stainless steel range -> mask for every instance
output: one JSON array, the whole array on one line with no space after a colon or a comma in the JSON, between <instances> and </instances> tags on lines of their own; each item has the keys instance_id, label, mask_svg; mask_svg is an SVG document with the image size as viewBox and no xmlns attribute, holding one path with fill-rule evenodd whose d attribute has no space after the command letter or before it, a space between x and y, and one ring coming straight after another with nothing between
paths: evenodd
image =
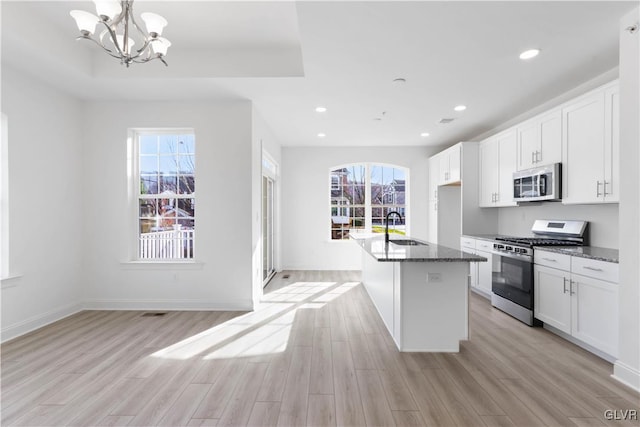
<instances>
[{"instance_id":1,"label":"stainless steel range","mask_svg":"<svg viewBox=\"0 0 640 427\"><path fill-rule=\"evenodd\" d=\"M502 236L496 237L493 244L492 281L492 305L531 326L534 324L533 309L534 295L533 255L536 246L576 246L586 244L588 222L584 221L562 220L536 220L532 228L533 237L512 237Z\"/></svg>"}]
</instances>

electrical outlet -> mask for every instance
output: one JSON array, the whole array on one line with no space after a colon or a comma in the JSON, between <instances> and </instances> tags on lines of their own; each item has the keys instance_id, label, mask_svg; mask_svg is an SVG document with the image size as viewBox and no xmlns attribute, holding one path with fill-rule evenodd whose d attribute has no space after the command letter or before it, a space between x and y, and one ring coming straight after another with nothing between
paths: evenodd
<instances>
[{"instance_id":1,"label":"electrical outlet","mask_svg":"<svg viewBox=\"0 0 640 427\"><path fill-rule=\"evenodd\" d=\"M442 281L442 278L441 273L427 273L427 280L426 278L427 283L440 282Z\"/></svg>"}]
</instances>

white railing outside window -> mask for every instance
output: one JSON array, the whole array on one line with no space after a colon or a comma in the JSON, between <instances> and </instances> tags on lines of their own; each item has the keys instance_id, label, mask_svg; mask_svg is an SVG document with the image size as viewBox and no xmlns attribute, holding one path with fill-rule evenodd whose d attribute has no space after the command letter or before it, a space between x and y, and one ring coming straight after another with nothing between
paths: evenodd
<instances>
[{"instance_id":1,"label":"white railing outside window","mask_svg":"<svg viewBox=\"0 0 640 427\"><path fill-rule=\"evenodd\" d=\"M139 253L141 259L157 259L161 260L170 259L191 259L193 251L194 229L182 229L180 225L175 225L173 230L159 231L140 234L139 245Z\"/></svg>"}]
</instances>

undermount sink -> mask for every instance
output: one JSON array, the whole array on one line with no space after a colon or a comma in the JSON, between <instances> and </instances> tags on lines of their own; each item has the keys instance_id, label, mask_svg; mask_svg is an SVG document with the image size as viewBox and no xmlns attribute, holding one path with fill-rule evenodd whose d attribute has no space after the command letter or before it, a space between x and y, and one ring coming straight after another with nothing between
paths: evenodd
<instances>
[{"instance_id":1,"label":"undermount sink","mask_svg":"<svg viewBox=\"0 0 640 427\"><path fill-rule=\"evenodd\" d=\"M415 240L407 239L390 239L389 242L392 243L399 245L410 246L427 246L427 244Z\"/></svg>"}]
</instances>

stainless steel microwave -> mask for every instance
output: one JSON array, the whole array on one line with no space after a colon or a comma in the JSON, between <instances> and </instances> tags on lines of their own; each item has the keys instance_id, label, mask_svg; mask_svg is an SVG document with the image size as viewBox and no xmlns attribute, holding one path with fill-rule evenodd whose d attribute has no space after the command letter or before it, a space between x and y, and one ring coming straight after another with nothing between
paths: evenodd
<instances>
[{"instance_id":1,"label":"stainless steel microwave","mask_svg":"<svg viewBox=\"0 0 640 427\"><path fill-rule=\"evenodd\" d=\"M557 201L561 200L561 163L556 163L550 165L519 171L513 173L513 199L517 202L550 201Z\"/></svg>"}]
</instances>

